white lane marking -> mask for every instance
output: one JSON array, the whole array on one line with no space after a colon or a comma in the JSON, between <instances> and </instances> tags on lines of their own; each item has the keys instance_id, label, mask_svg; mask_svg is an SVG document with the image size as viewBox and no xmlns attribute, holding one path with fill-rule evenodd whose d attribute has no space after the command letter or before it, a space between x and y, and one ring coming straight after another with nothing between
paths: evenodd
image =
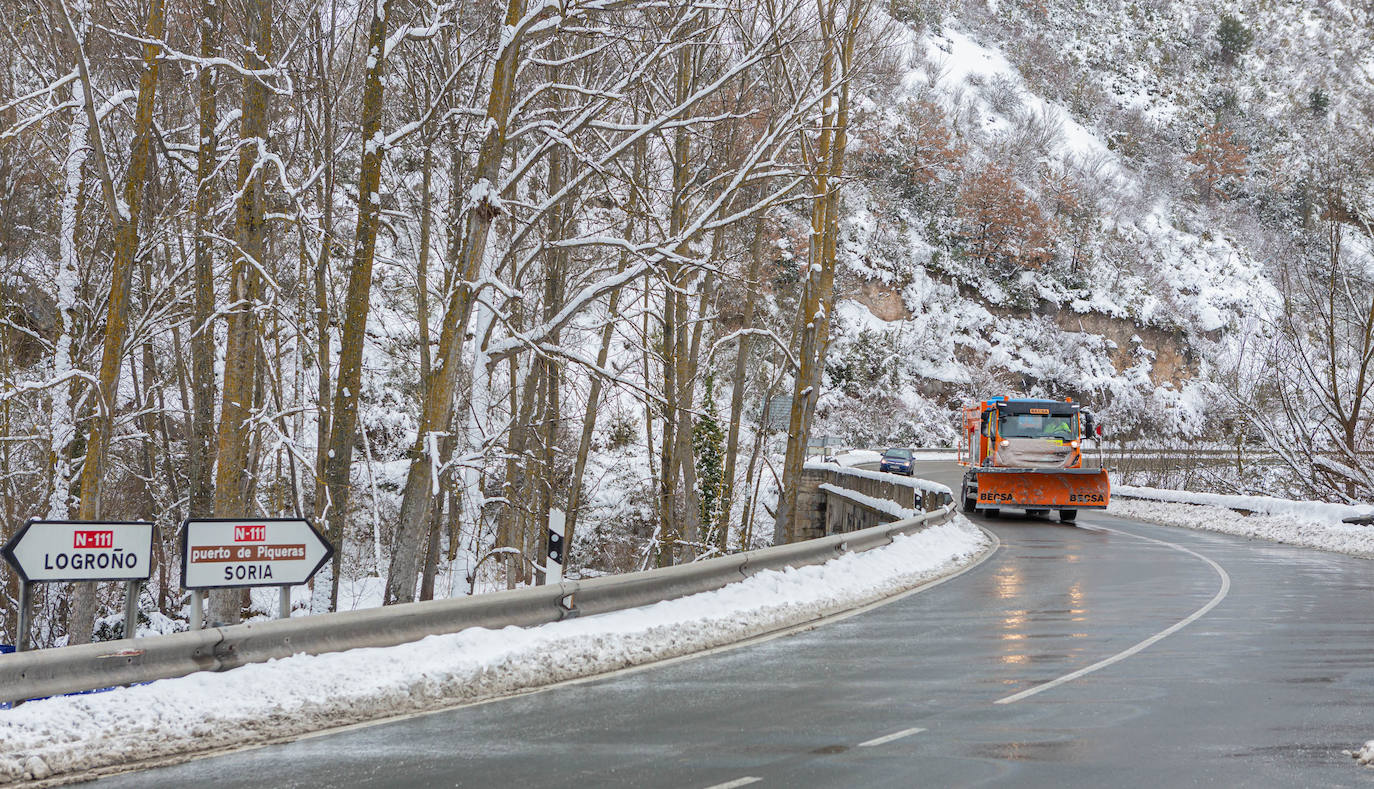
<instances>
[{"instance_id":1,"label":"white lane marking","mask_svg":"<svg viewBox=\"0 0 1374 789\"><path fill-rule=\"evenodd\" d=\"M871 611L951 581L979 567L1000 550L1000 541L995 534L983 527L977 527L988 537L990 545L978 559L954 572L892 596L880 599L860 607L833 613L746 639L705 650L582 677L573 678L556 683L512 692L508 694L475 701L466 701L386 718L380 718L298 734L189 754L177 754L64 775L64 780L85 776L84 780L115 775L121 775L248 751L254 751L295 741L315 739L392 723L431 716L469 707L500 703L507 700L563 687L581 685L713 655L770 641L817 628Z\"/></svg>"},{"instance_id":2,"label":"white lane marking","mask_svg":"<svg viewBox=\"0 0 1374 789\"><path fill-rule=\"evenodd\" d=\"M1231 579L1224 569L1213 560L1179 544L1104 527L1096 527L1102 531L1110 532L1164 545L1194 556L1210 565L1221 579L1221 587L1214 597L1205 605L1181 621L1120 653L1056 679L995 701L994 704L1010 704L1049 690L1126 659L1136 654L1199 619L1219 604L1229 593Z\"/></svg>"},{"instance_id":3,"label":"white lane marking","mask_svg":"<svg viewBox=\"0 0 1374 789\"><path fill-rule=\"evenodd\" d=\"M881 745L892 742L927 730L923 728L911 728L900 731L859 743L857 747L872 747Z\"/></svg>"},{"instance_id":4,"label":"white lane marking","mask_svg":"<svg viewBox=\"0 0 1374 789\"><path fill-rule=\"evenodd\" d=\"M761 781L761 777L743 777L731 781L714 785L705 789L734 789Z\"/></svg>"}]
</instances>

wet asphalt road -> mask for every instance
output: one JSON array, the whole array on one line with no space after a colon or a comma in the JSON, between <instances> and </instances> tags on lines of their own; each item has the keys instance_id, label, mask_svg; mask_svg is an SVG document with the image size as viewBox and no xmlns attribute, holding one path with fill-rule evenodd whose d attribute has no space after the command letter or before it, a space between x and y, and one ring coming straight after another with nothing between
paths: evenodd
<instances>
[{"instance_id":1,"label":"wet asphalt road","mask_svg":"<svg viewBox=\"0 0 1374 789\"><path fill-rule=\"evenodd\" d=\"M945 584L819 629L713 655L520 697L104 780L99 786L607 787L815 786L819 787L1004 786L1354 786L1374 784L1374 775L1341 752L1374 736L1374 717L1368 714L1374 684L1374 562L1227 536L1160 527L1084 512L1077 527L1012 516L977 520L999 536L1003 547L982 565ZM1011 703L995 703L1121 653L1194 615L1222 593L1226 596L1202 617L1117 663ZM923 467L917 474L956 483L948 464Z\"/></svg>"}]
</instances>

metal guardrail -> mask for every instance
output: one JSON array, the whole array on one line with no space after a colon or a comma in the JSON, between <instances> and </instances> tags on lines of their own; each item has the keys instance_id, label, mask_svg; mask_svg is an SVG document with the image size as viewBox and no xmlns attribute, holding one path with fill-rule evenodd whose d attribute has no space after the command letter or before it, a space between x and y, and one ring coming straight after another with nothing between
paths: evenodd
<instances>
[{"instance_id":1,"label":"metal guardrail","mask_svg":"<svg viewBox=\"0 0 1374 789\"><path fill-rule=\"evenodd\" d=\"M951 518L953 504L908 519L803 542L745 552L678 566L462 598L431 601L289 619L248 623L151 637L96 643L0 656L0 701L15 701L177 677L200 671L219 671L302 653L317 654L366 647L387 647L415 641L429 635L451 633L473 627L535 626L572 617L627 609L722 587L765 570L822 563L848 551L862 551L888 544L895 535L913 533Z\"/></svg>"}]
</instances>

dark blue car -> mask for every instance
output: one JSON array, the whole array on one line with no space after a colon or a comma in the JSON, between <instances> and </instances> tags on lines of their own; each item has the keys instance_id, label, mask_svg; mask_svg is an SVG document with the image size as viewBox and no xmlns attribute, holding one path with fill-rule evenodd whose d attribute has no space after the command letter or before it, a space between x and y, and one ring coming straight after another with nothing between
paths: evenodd
<instances>
[{"instance_id":1,"label":"dark blue car","mask_svg":"<svg viewBox=\"0 0 1374 789\"><path fill-rule=\"evenodd\" d=\"M913 475L913 462L914 454L910 448L889 448L881 458L879 470L885 472L897 473L909 476Z\"/></svg>"}]
</instances>

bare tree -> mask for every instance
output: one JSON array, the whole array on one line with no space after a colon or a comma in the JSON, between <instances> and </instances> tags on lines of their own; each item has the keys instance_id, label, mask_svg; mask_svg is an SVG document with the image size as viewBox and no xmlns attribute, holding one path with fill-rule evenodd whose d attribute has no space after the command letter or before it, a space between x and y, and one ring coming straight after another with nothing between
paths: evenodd
<instances>
[{"instance_id":1,"label":"bare tree","mask_svg":"<svg viewBox=\"0 0 1374 789\"><path fill-rule=\"evenodd\" d=\"M120 370L123 364L132 275L139 244L139 222L151 148L153 112L159 65L160 41L164 29L163 0L151 0L144 29L143 72L139 85L132 143L122 200L116 197L113 177L106 161L99 122L94 105L96 90L90 78L83 38L78 32L85 22L66 18L78 62L93 148L112 225L117 229L114 259L96 397L97 412L86 441L86 455L81 476L81 502L77 517L82 520L97 520L101 515L101 486L108 447L114 428L114 414ZM89 640L96 612L95 584L78 584L67 629L77 644Z\"/></svg>"},{"instance_id":2,"label":"bare tree","mask_svg":"<svg viewBox=\"0 0 1374 789\"><path fill-rule=\"evenodd\" d=\"M199 125L194 213L194 303L190 340L192 363L190 379L192 398L191 434L193 443L189 451L189 489L188 512L194 516L204 516L212 512L214 491L213 476L215 449L215 335L212 320L215 312L213 236L219 142L217 93L219 86L215 69L209 62L221 55L221 29L223 13L218 0L201 0L200 53L202 60L198 77Z\"/></svg>"},{"instance_id":3,"label":"bare tree","mask_svg":"<svg viewBox=\"0 0 1374 789\"><path fill-rule=\"evenodd\" d=\"M827 42L821 56L820 93L823 104L814 149L808 157L813 187L808 271L797 321L799 367L794 382L787 448L779 507L775 523L775 541L791 542L797 535L797 490L821 386L833 304L836 237L838 233L839 180L843 174L852 71L858 35L866 21L868 6L864 0L854 0L842 8L839 0L817 0L822 42Z\"/></svg>"},{"instance_id":4,"label":"bare tree","mask_svg":"<svg viewBox=\"0 0 1374 789\"><path fill-rule=\"evenodd\" d=\"M1277 408L1245 408L1243 420L1260 428L1271 450L1275 451L1309 495L1321 499L1332 497L1349 504L1368 500L1374 492L1374 467L1368 454L1374 445L1374 286L1367 244L1346 242L1351 232L1370 237L1370 224L1343 212L1345 192L1333 188L1317 232L1307 235L1280 269L1282 303L1276 319L1276 340L1265 358L1264 378L1270 383L1262 392Z\"/></svg>"}]
</instances>

